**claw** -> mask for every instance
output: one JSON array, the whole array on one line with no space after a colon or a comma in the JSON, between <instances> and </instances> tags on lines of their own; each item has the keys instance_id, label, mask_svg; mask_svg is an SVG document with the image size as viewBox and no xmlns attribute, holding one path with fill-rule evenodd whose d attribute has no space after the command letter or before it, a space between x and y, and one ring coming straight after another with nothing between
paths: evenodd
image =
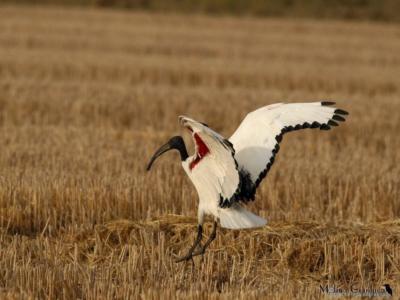
<instances>
[{"instance_id":1,"label":"claw","mask_svg":"<svg viewBox=\"0 0 400 300\"><path fill-rule=\"evenodd\" d=\"M200 255L204 255L206 249L203 246L199 245L200 248L195 251L188 252L185 256L179 257L175 260L176 263L184 261L192 260L193 265L194 263L193 257Z\"/></svg>"},{"instance_id":2,"label":"claw","mask_svg":"<svg viewBox=\"0 0 400 300\"><path fill-rule=\"evenodd\" d=\"M192 253L192 257L200 255L204 256L206 248L202 246L201 248L196 251Z\"/></svg>"},{"instance_id":3,"label":"claw","mask_svg":"<svg viewBox=\"0 0 400 300\"><path fill-rule=\"evenodd\" d=\"M189 252L187 255L180 257L179 257L174 261L177 263L184 261L192 260L193 265L194 264L193 257L193 253Z\"/></svg>"},{"instance_id":4,"label":"claw","mask_svg":"<svg viewBox=\"0 0 400 300\"><path fill-rule=\"evenodd\" d=\"M192 263L194 267L193 254L193 253L197 248L201 242L203 229L201 225L198 225L198 231L196 239L194 243L186 255L177 259L176 262L188 261L190 258L192 261Z\"/></svg>"},{"instance_id":5,"label":"claw","mask_svg":"<svg viewBox=\"0 0 400 300\"><path fill-rule=\"evenodd\" d=\"M217 224L215 221L214 224L212 232L209 238L204 244L205 245L201 245L202 231L202 227L203 226L199 225L198 230L198 234L194 244L193 245L185 256L179 257L175 260L176 262L177 263L190 260L192 261L192 265L194 266L194 262L193 257L200 255L202 255L202 259L204 258L204 254L206 250L211 243L215 238L216 236L216 232Z\"/></svg>"}]
</instances>

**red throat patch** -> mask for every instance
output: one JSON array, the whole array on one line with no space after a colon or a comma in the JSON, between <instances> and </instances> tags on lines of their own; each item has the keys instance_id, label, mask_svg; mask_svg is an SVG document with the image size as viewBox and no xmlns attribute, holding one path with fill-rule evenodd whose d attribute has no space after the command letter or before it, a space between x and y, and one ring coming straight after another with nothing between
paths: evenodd
<instances>
[{"instance_id":1,"label":"red throat patch","mask_svg":"<svg viewBox=\"0 0 400 300\"><path fill-rule=\"evenodd\" d=\"M210 154L210 150L197 133L194 133L194 136L195 142L197 146L197 154L195 158L190 164L189 167L191 171L209 152Z\"/></svg>"}]
</instances>

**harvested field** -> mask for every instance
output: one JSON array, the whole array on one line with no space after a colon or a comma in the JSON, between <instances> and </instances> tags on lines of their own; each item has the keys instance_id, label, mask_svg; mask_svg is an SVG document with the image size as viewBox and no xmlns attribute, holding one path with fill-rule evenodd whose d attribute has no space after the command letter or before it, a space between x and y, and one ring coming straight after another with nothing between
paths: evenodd
<instances>
[{"instance_id":1,"label":"harvested field","mask_svg":"<svg viewBox=\"0 0 400 300\"><path fill-rule=\"evenodd\" d=\"M400 293L400 157L400 55L400 27L391 24L321 21L168 15L130 12L14 6L0 6L0 224L0 296L11 298L86 298L90 299L125 298L235 298L302 299L323 297L320 286L335 286L344 289L379 288L385 283L390 283L396 298ZM307 130L286 135L275 163L248 208L269 220L267 228L241 231L219 230L217 239L203 258L196 258L195 265L174 263L174 256L186 250L195 236L197 194L181 168L177 154L169 154L159 159L149 174L145 170L147 161L158 147L175 134L184 134L177 121L177 115L184 114L206 123L228 137L249 111L270 103L312 101L323 99L336 100L337 106L350 112L347 122L331 131Z\"/></svg>"}]
</instances>

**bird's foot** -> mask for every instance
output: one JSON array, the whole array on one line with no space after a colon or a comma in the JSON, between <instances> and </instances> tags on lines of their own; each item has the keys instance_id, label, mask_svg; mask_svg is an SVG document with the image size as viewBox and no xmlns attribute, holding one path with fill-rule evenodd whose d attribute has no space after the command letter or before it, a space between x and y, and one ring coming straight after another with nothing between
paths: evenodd
<instances>
[{"instance_id":1,"label":"bird's foot","mask_svg":"<svg viewBox=\"0 0 400 300\"><path fill-rule=\"evenodd\" d=\"M204 254L205 250L203 246L200 244L198 244L195 249L190 249L187 254L181 257L179 257L175 255L177 257L175 261L177 263L185 261L187 261L191 260L194 265L194 262L193 257L198 255L200 254Z\"/></svg>"},{"instance_id":2,"label":"bird's foot","mask_svg":"<svg viewBox=\"0 0 400 300\"><path fill-rule=\"evenodd\" d=\"M193 256L191 252L190 252L185 255L181 257L176 257L178 258L174 261L177 263L185 261L192 260L192 263L194 263L193 258Z\"/></svg>"},{"instance_id":3,"label":"bird's foot","mask_svg":"<svg viewBox=\"0 0 400 300\"><path fill-rule=\"evenodd\" d=\"M177 263L185 261L187 261L191 260L194 265L194 262L193 257L197 256L202 255L202 258L205 252L206 249L207 248L201 245L200 245L196 248L198 249L192 249L194 250L190 251L185 255L181 257L179 257L174 261Z\"/></svg>"},{"instance_id":4,"label":"bird's foot","mask_svg":"<svg viewBox=\"0 0 400 300\"><path fill-rule=\"evenodd\" d=\"M200 245L198 249L192 253L193 258L195 256L202 255L202 257L204 256L206 249L206 248L207 247L203 246Z\"/></svg>"},{"instance_id":5,"label":"bird's foot","mask_svg":"<svg viewBox=\"0 0 400 300\"><path fill-rule=\"evenodd\" d=\"M184 261L186 261L191 260L194 267L194 262L193 257L200 255L202 255L202 259L204 256L204 254L206 250L211 243L216 237L217 222L214 222L213 229L211 234L207 241L206 241L203 246L201 242L202 234L202 228L200 224L199 227L198 235L195 242L186 255L182 257L177 258L176 261L178 263Z\"/></svg>"}]
</instances>

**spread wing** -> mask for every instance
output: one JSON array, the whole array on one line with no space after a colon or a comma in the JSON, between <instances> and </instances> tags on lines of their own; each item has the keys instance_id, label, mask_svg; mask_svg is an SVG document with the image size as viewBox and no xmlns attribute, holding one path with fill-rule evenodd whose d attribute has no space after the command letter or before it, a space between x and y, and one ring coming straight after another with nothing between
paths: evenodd
<instances>
[{"instance_id":1,"label":"spread wing","mask_svg":"<svg viewBox=\"0 0 400 300\"><path fill-rule=\"evenodd\" d=\"M198 192L201 199L203 199L215 201L215 193L219 194L219 205L224 207L224 203L230 203L237 199L240 188L240 178L237 164L234 157L235 152L231 143L226 139L203 123L201 123L187 117L181 116L179 119L183 126L190 130L195 146L195 154L190 160L188 166L189 170L189 174Z\"/></svg>"},{"instance_id":2,"label":"spread wing","mask_svg":"<svg viewBox=\"0 0 400 300\"><path fill-rule=\"evenodd\" d=\"M301 103L285 104L281 103L265 106L248 114L234 133L229 140L233 145L236 151L235 158L239 166L239 170L245 170L249 174L252 184L249 188L245 197L254 199L255 190L263 179L267 174L271 167L279 150L279 144L284 134L291 131L307 128L319 128L323 130L328 130L333 126L337 126L338 122L345 121L344 116L348 114L346 111L330 106L336 104L333 102L314 102L312 103Z\"/></svg>"}]
</instances>

